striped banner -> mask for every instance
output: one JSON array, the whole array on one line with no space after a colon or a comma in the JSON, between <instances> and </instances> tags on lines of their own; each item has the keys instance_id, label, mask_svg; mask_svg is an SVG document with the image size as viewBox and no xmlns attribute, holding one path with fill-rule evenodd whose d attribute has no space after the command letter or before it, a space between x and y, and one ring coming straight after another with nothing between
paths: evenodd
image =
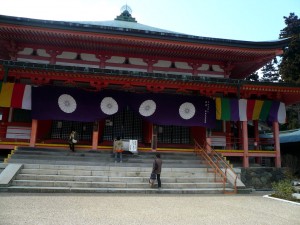
<instances>
[{"instance_id":1,"label":"striped banner","mask_svg":"<svg viewBox=\"0 0 300 225\"><path fill-rule=\"evenodd\" d=\"M245 99L239 99L239 120L242 121L247 121L247 100Z\"/></svg>"},{"instance_id":2,"label":"striped banner","mask_svg":"<svg viewBox=\"0 0 300 225\"><path fill-rule=\"evenodd\" d=\"M280 103L280 104L278 112L278 121L281 125L282 124L286 123L286 111L285 104L281 102Z\"/></svg>"},{"instance_id":3,"label":"striped banner","mask_svg":"<svg viewBox=\"0 0 300 225\"><path fill-rule=\"evenodd\" d=\"M216 120L235 121L242 121L257 120L273 122L285 123L286 119L286 111L285 104L281 102L276 101L264 100L231 99L227 98L216 98Z\"/></svg>"},{"instance_id":4,"label":"striped banner","mask_svg":"<svg viewBox=\"0 0 300 225\"><path fill-rule=\"evenodd\" d=\"M0 96L0 107L10 107L11 105L11 101L13 90L14 84L12 83L2 83L2 86Z\"/></svg>"},{"instance_id":5,"label":"striped banner","mask_svg":"<svg viewBox=\"0 0 300 225\"><path fill-rule=\"evenodd\" d=\"M239 114L239 104L238 99L216 98L216 119L219 120L226 120L226 121L230 120L234 121L238 121L240 117Z\"/></svg>"},{"instance_id":6,"label":"striped banner","mask_svg":"<svg viewBox=\"0 0 300 225\"><path fill-rule=\"evenodd\" d=\"M12 83L0 82L0 107L8 107L19 108L29 110L31 110L31 86L29 85L22 84L16 83Z\"/></svg>"}]
</instances>

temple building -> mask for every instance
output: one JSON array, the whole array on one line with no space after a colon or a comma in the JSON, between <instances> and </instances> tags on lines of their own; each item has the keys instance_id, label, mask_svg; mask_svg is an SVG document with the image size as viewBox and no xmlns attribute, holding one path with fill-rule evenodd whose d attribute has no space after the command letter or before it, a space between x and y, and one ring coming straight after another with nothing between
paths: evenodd
<instances>
[{"instance_id":1,"label":"temple building","mask_svg":"<svg viewBox=\"0 0 300 225\"><path fill-rule=\"evenodd\" d=\"M138 140L139 151L154 151L192 152L195 142L206 146L207 150L213 148L234 161L240 161L244 167L249 167L250 162L262 163L265 158L271 159L272 166L281 167L281 161L279 139L279 124L286 122L285 106L300 102L300 86L289 84L245 81L246 77L259 69L275 57L283 53L283 49L288 43L287 39L273 41L255 42L202 37L179 33L148 26L139 23L132 17L130 9L126 7L114 20L98 22L66 22L14 17L0 15L0 28L0 149L10 149L17 146L67 147L67 138L72 128L79 133L79 147L83 149L103 150L111 148L112 142L118 135L123 139ZM259 138L259 129L261 124L268 127L274 134L274 138Z\"/></svg>"}]
</instances>

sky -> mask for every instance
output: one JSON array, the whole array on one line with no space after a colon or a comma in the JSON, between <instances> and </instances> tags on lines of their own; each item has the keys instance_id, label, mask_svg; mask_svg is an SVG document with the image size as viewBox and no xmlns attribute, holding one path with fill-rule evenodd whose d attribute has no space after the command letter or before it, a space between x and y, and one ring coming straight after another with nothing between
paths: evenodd
<instances>
[{"instance_id":1,"label":"sky","mask_svg":"<svg viewBox=\"0 0 300 225\"><path fill-rule=\"evenodd\" d=\"M264 41L277 40L281 29L285 28L284 16L288 17L292 11L300 18L300 0L194 0L50 0L0 0L0 14L12 16L51 20L70 21L101 21L114 20L116 16L120 15L122 6L127 4L132 10L132 15L138 22L142 24L176 32L198 36L249 41Z\"/></svg>"}]
</instances>

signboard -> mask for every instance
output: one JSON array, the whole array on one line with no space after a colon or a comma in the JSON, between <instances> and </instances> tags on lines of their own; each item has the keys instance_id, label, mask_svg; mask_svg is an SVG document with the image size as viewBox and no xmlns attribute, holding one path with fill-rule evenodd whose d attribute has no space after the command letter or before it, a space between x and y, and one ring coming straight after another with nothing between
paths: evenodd
<instances>
[{"instance_id":1,"label":"signboard","mask_svg":"<svg viewBox=\"0 0 300 225\"><path fill-rule=\"evenodd\" d=\"M129 140L129 151L133 153L137 153L138 152L137 149L137 140Z\"/></svg>"},{"instance_id":2,"label":"signboard","mask_svg":"<svg viewBox=\"0 0 300 225\"><path fill-rule=\"evenodd\" d=\"M130 140L122 139L123 145L123 150L125 151L129 151L135 154L139 153L138 152L137 145L138 147L138 141L136 140Z\"/></svg>"}]
</instances>

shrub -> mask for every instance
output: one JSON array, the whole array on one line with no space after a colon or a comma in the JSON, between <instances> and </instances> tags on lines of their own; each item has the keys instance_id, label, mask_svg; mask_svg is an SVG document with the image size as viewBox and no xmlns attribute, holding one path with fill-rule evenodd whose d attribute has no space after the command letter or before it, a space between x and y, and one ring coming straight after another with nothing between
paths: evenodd
<instances>
[{"instance_id":1,"label":"shrub","mask_svg":"<svg viewBox=\"0 0 300 225\"><path fill-rule=\"evenodd\" d=\"M283 166L288 168L292 176L298 175L299 177L299 174L297 174L300 170L300 165L299 167L300 161L297 157L297 156L292 155L288 154L282 157L282 164Z\"/></svg>"},{"instance_id":2,"label":"shrub","mask_svg":"<svg viewBox=\"0 0 300 225\"><path fill-rule=\"evenodd\" d=\"M294 200L294 198L292 196L293 192L294 193L292 185L290 180L286 179L284 180L280 180L282 181L272 183L272 187L275 193L271 196L288 200Z\"/></svg>"}]
</instances>

